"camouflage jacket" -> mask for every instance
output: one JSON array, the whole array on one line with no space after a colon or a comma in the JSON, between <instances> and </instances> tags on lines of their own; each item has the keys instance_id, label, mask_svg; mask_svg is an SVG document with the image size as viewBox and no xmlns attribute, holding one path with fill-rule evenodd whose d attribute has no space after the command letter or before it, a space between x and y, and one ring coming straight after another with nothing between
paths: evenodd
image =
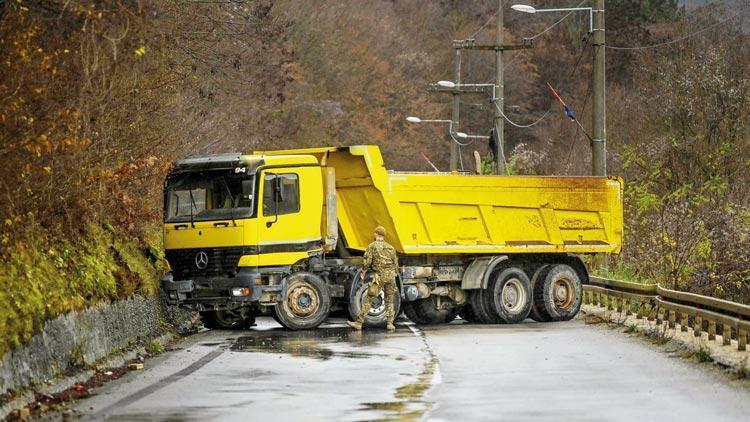
<instances>
[{"instance_id":1,"label":"camouflage jacket","mask_svg":"<svg viewBox=\"0 0 750 422\"><path fill-rule=\"evenodd\" d=\"M394 278L398 270L398 258L395 249L389 244L382 240L376 240L369 245L364 255L364 261L363 270L367 271L371 269L382 276L388 275Z\"/></svg>"}]
</instances>

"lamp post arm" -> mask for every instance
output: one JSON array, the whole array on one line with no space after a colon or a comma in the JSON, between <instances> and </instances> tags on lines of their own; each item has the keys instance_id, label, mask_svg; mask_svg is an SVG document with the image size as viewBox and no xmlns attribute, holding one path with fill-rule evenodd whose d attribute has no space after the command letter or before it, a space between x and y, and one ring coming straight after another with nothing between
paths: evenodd
<instances>
[{"instance_id":1,"label":"lamp post arm","mask_svg":"<svg viewBox=\"0 0 750 422\"><path fill-rule=\"evenodd\" d=\"M589 29L589 33L593 33L593 8L589 7L581 7L579 8L564 8L542 9L536 9L535 13L552 12L562 12L583 11L589 11L590 22Z\"/></svg>"}]
</instances>

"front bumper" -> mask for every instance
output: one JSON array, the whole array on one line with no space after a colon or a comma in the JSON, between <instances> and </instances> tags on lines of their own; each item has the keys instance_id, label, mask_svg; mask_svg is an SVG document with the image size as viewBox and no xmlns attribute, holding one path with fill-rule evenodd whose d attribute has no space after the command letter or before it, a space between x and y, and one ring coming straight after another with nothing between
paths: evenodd
<instances>
[{"instance_id":1,"label":"front bumper","mask_svg":"<svg viewBox=\"0 0 750 422\"><path fill-rule=\"evenodd\" d=\"M172 273L166 274L161 281L161 287L164 292L168 305L176 305L197 310L214 309L231 309L250 304L272 305L283 298L285 294L285 283L274 285L255 285L255 279L262 279L259 272L242 272L234 277L220 277L200 278L181 280L175 280ZM247 288L251 292L246 296L232 296L232 288Z\"/></svg>"}]
</instances>

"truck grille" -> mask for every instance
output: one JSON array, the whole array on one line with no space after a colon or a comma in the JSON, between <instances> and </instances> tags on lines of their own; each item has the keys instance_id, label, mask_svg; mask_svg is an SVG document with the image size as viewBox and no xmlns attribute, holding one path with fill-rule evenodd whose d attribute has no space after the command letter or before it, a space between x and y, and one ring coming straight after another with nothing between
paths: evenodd
<instances>
[{"instance_id":1,"label":"truck grille","mask_svg":"<svg viewBox=\"0 0 750 422\"><path fill-rule=\"evenodd\" d=\"M228 247L226 248L207 248L181 249L165 250L165 256L171 268L176 279L183 279L191 277L203 277L221 275L221 276L234 275L240 257L248 252L250 248L236 247Z\"/></svg>"}]
</instances>

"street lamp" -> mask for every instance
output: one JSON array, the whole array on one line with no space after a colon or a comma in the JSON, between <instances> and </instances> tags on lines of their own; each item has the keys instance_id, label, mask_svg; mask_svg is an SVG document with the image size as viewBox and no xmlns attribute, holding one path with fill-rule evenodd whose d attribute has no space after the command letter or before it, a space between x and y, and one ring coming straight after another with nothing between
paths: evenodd
<instances>
[{"instance_id":1,"label":"street lamp","mask_svg":"<svg viewBox=\"0 0 750 422\"><path fill-rule=\"evenodd\" d=\"M405 121L412 123L449 123L449 134L452 140L459 146L468 146L471 142L464 144L458 141L456 138L465 139L489 139L489 136L475 135L470 135L463 132L453 132L453 120L437 119L424 119L414 116L408 116ZM462 170L464 168L463 163L463 159L459 153L459 158ZM449 81L441 81L437 83L449 83L455 86L459 85ZM486 86L490 84L482 84ZM440 85L448 87L447 85Z\"/></svg>"},{"instance_id":2,"label":"street lamp","mask_svg":"<svg viewBox=\"0 0 750 422\"><path fill-rule=\"evenodd\" d=\"M606 176L606 103L605 80L606 67L605 62L605 29L604 6L605 0L593 0L593 7L558 8L552 9L537 9L531 6L519 4L510 6L513 10L525 13L560 12L587 11L589 15L589 34L591 34L593 50L592 85L593 102L592 107L592 135L591 139L592 155L592 175L597 176ZM596 19L593 18L596 12Z\"/></svg>"},{"instance_id":3,"label":"street lamp","mask_svg":"<svg viewBox=\"0 0 750 422\"><path fill-rule=\"evenodd\" d=\"M470 135L460 132L458 132L457 135L458 136L464 139L482 139L486 140L490 139L490 137L486 135ZM460 136L460 135L464 135L465 136Z\"/></svg>"},{"instance_id":4,"label":"street lamp","mask_svg":"<svg viewBox=\"0 0 750 422\"><path fill-rule=\"evenodd\" d=\"M414 116L410 116L406 118L406 122L415 123L449 123L449 132L452 138L454 138L454 134L457 134L453 130L453 124L452 120L434 119L423 119Z\"/></svg>"},{"instance_id":5,"label":"street lamp","mask_svg":"<svg viewBox=\"0 0 750 422\"><path fill-rule=\"evenodd\" d=\"M414 116L410 116L406 118L406 122L415 123L449 123L449 132L454 141L456 137L462 139L489 139L489 136L483 135L470 135L463 132L454 132L452 128L453 120L433 119L423 119Z\"/></svg>"},{"instance_id":6,"label":"street lamp","mask_svg":"<svg viewBox=\"0 0 750 422\"><path fill-rule=\"evenodd\" d=\"M496 85L494 84L457 84L451 81L442 80L437 82L437 85L441 87L454 89L452 88L473 87L492 87L492 102L496 99L495 91Z\"/></svg>"},{"instance_id":7,"label":"street lamp","mask_svg":"<svg viewBox=\"0 0 750 422\"><path fill-rule=\"evenodd\" d=\"M584 11L588 11L590 18L589 33L593 33L593 8L589 7L564 8L542 9L537 9L532 6L520 4L516 4L511 6L511 10L512 9L518 12L533 14L537 13L552 12L561 12Z\"/></svg>"}]
</instances>

